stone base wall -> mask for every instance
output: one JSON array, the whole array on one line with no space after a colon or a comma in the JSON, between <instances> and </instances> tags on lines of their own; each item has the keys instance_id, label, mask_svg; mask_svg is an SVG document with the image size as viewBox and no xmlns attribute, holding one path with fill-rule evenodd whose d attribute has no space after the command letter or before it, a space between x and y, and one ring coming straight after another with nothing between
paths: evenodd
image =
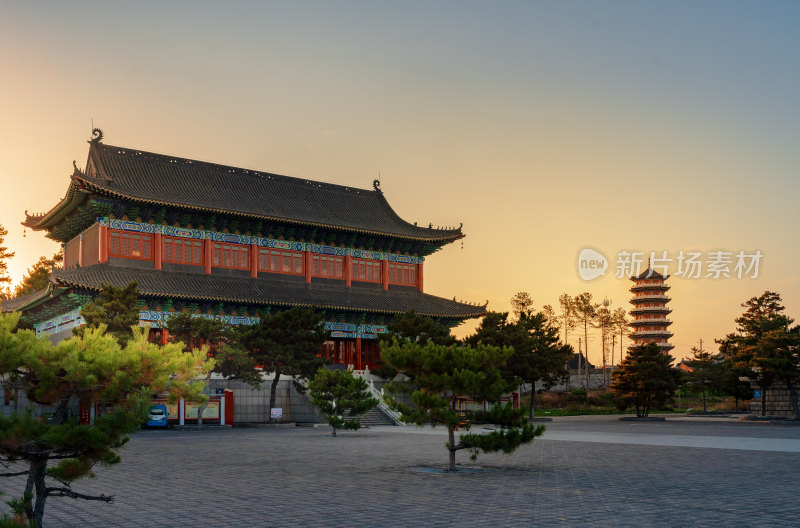
<instances>
[{"instance_id":1,"label":"stone base wall","mask_svg":"<svg viewBox=\"0 0 800 528\"><path fill-rule=\"evenodd\" d=\"M789 391L783 383L779 385L773 385L766 393L766 415L777 416L794 416ZM757 415L761 415L761 397L752 399L749 407L752 414ZM752 387L757 391L760 387ZM800 392L800 386L796 389Z\"/></svg>"}]
</instances>

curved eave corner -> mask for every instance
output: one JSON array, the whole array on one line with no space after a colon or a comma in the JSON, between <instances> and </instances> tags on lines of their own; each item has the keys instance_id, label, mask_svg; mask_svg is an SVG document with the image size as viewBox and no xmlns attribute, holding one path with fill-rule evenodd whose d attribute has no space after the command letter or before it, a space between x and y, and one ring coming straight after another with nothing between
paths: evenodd
<instances>
[{"instance_id":1,"label":"curved eave corner","mask_svg":"<svg viewBox=\"0 0 800 528\"><path fill-rule=\"evenodd\" d=\"M89 194L80 182L84 181L79 170L75 168L69 187L64 197L52 208L48 212L39 214L31 215L26 211L26 220L21 224L34 230L45 230L53 227L83 202Z\"/></svg>"}]
</instances>

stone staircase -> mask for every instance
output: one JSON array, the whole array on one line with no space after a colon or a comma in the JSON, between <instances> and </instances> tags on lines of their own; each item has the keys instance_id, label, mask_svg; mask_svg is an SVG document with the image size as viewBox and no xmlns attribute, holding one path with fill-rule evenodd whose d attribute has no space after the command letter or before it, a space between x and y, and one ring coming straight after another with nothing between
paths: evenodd
<instances>
[{"instance_id":1,"label":"stone staircase","mask_svg":"<svg viewBox=\"0 0 800 528\"><path fill-rule=\"evenodd\" d=\"M363 427L386 425L396 425L393 421L382 412L380 408L376 406L371 409L365 414L361 415L359 419Z\"/></svg>"}]
</instances>

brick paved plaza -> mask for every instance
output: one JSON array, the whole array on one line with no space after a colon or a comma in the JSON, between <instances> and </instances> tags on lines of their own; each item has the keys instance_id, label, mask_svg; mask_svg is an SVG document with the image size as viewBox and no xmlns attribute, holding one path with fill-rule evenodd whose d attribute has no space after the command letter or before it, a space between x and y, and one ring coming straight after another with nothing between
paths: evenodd
<instances>
[{"instance_id":1,"label":"brick paved plaza","mask_svg":"<svg viewBox=\"0 0 800 528\"><path fill-rule=\"evenodd\" d=\"M59 498L48 499L45 527L62 527L391 526L623 526L762 526L800 526L800 505L797 500L797 477L800 472L800 428L724 420L669 419L660 423L629 423L607 418L564 419L551 422L544 436L510 456L484 454L473 464L466 453L459 452L459 463L483 470L465 474L439 474L418 469L446 464L444 430L390 427L347 433L331 439L328 428L246 429L199 431L144 431L136 434L122 451L123 463L109 469L99 469L97 479L76 483L78 491L115 493L117 500L113 505ZM12 493L11 481L4 478L1 489Z\"/></svg>"}]
</instances>

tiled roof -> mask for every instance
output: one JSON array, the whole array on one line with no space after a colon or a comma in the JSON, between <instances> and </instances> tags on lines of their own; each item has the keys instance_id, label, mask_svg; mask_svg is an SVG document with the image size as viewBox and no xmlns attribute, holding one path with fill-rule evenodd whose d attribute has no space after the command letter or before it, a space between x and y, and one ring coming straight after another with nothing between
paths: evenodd
<instances>
[{"instance_id":1,"label":"tiled roof","mask_svg":"<svg viewBox=\"0 0 800 528\"><path fill-rule=\"evenodd\" d=\"M638 275L636 276L632 276L630 280L654 279L661 280L665 280L670 277L668 275L664 275L650 268L648 268Z\"/></svg>"},{"instance_id":2,"label":"tiled roof","mask_svg":"<svg viewBox=\"0 0 800 528\"><path fill-rule=\"evenodd\" d=\"M53 280L59 285L99 291L103 283L124 286L133 280L138 283L140 295L144 297L167 297L198 300L264 305L309 306L324 309L332 309L378 313L401 313L412 310L427 316L463 319L485 315L485 306L473 305L413 291L403 291L344 286L298 282L269 278L245 278L118 267L105 263L87 267L53 271Z\"/></svg>"},{"instance_id":3,"label":"tiled roof","mask_svg":"<svg viewBox=\"0 0 800 528\"><path fill-rule=\"evenodd\" d=\"M463 237L460 227L443 229L416 226L400 218L390 206L376 182L373 189L361 189L158 154L104 144L92 140L85 173L76 170L73 179L77 185L98 193L145 203L240 215L257 218L425 241L451 241ZM30 226L40 223L39 217L28 216Z\"/></svg>"},{"instance_id":4,"label":"tiled roof","mask_svg":"<svg viewBox=\"0 0 800 528\"><path fill-rule=\"evenodd\" d=\"M0 301L0 311L7 312L13 311L22 306L24 306L44 295L47 291L47 289L37 291L26 295L5 300Z\"/></svg>"}]
</instances>

